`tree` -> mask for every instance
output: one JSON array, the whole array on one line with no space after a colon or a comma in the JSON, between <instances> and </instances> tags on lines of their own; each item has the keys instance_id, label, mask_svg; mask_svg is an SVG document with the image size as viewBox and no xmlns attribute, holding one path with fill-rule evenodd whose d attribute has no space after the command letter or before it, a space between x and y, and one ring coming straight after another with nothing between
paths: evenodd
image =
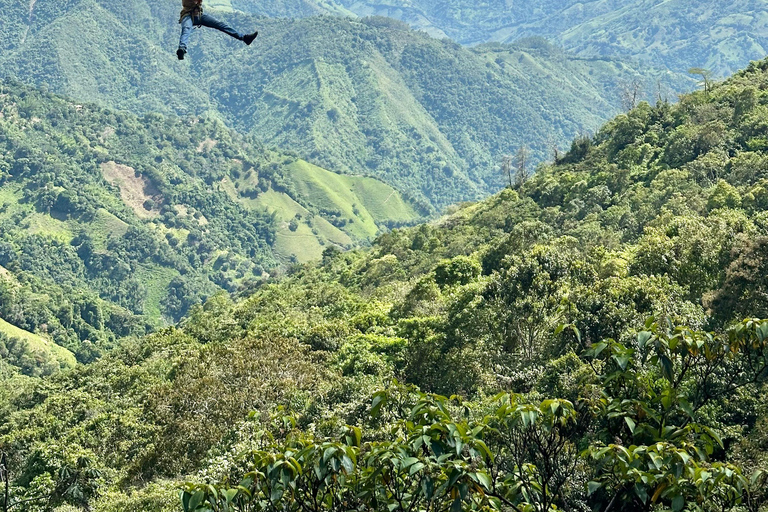
<instances>
[{"instance_id":1,"label":"tree","mask_svg":"<svg viewBox=\"0 0 768 512\"><path fill-rule=\"evenodd\" d=\"M700 76L702 80L698 85L704 87L705 94L709 95L712 88L712 72L706 69L694 67L689 69L688 73L693 75Z\"/></svg>"},{"instance_id":2,"label":"tree","mask_svg":"<svg viewBox=\"0 0 768 512\"><path fill-rule=\"evenodd\" d=\"M518 150L515 156L515 164L516 168L515 181L515 186L519 188L527 181L530 176L528 168L528 165L530 157L530 151L527 146L523 145Z\"/></svg>"},{"instance_id":3,"label":"tree","mask_svg":"<svg viewBox=\"0 0 768 512\"><path fill-rule=\"evenodd\" d=\"M513 157L510 155L505 155L502 157L501 168L502 172L508 177L509 183L509 187L511 188L513 187L512 172L512 163Z\"/></svg>"},{"instance_id":4,"label":"tree","mask_svg":"<svg viewBox=\"0 0 768 512\"><path fill-rule=\"evenodd\" d=\"M748 242L738 253L738 257L727 269L725 280L721 288L714 292L707 302L712 314L722 322L742 319L749 315L753 315L763 317L768 316L768 237L762 237L756 240Z\"/></svg>"},{"instance_id":5,"label":"tree","mask_svg":"<svg viewBox=\"0 0 768 512\"><path fill-rule=\"evenodd\" d=\"M746 321L719 335L658 323L650 319L643 330L626 343L609 340L593 345L583 356L596 375L594 389L581 389L577 403L562 399L536 399L504 392L474 410L459 399L430 395L397 385L372 395L370 430L347 426L338 435L324 438L302 433L291 418L282 421L288 434L278 439L267 427L238 459L246 464L217 485L188 483L181 495L184 512L323 511L475 511L628 510L648 511L661 507L678 512L686 508L702 512L734 509L750 495L750 480L735 465L713 459L715 451L725 446L714 428L706 422L713 417L705 408L743 388L755 393L768 379L768 321ZM384 420L383 430L374 428L379 418Z\"/></svg>"},{"instance_id":6,"label":"tree","mask_svg":"<svg viewBox=\"0 0 768 512\"><path fill-rule=\"evenodd\" d=\"M0 485L4 485L4 493L1 502L4 512L10 512L18 507L22 510L41 510L38 506L47 511L57 509L58 506L69 504L83 509L87 512L91 511L89 501L98 494L102 476L101 472L93 467L93 461L88 457L80 456L73 460L68 460L66 456L62 459L54 456L50 461L36 460L38 464L44 466L37 477L31 480L26 489L18 492L15 498L11 500L10 483L10 469L7 454L3 451L0 455ZM59 464L54 467L50 466L54 460ZM30 505L36 507L32 509L24 508Z\"/></svg>"},{"instance_id":7,"label":"tree","mask_svg":"<svg viewBox=\"0 0 768 512\"><path fill-rule=\"evenodd\" d=\"M619 82L619 86L622 106L625 112L633 109L637 106L640 96L642 93L642 85L637 77L632 79L633 80L627 81L623 80Z\"/></svg>"}]
</instances>

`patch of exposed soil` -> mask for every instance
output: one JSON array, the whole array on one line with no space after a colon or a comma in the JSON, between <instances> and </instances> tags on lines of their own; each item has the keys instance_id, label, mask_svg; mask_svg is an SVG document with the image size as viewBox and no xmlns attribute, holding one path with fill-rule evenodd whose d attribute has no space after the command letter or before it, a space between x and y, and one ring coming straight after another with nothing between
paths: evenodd
<instances>
[{"instance_id":1,"label":"patch of exposed soil","mask_svg":"<svg viewBox=\"0 0 768 512\"><path fill-rule=\"evenodd\" d=\"M111 161L101 164L101 168L104 178L111 184L119 187L122 200L141 218L151 218L159 215L162 202L162 196L153 184L143 176L136 176L135 170L131 167ZM151 209L147 210L144 205L148 200L152 201L153 205Z\"/></svg>"},{"instance_id":2,"label":"patch of exposed soil","mask_svg":"<svg viewBox=\"0 0 768 512\"><path fill-rule=\"evenodd\" d=\"M200 143L197 148L197 152L201 153L209 151L217 145L218 141L208 138L207 138Z\"/></svg>"}]
</instances>

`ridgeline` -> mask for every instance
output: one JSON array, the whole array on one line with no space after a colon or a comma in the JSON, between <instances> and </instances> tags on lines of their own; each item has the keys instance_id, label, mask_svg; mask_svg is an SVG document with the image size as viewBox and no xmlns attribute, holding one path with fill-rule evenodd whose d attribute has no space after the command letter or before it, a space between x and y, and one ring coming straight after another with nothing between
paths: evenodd
<instances>
[{"instance_id":1,"label":"ridgeline","mask_svg":"<svg viewBox=\"0 0 768 512\"><path fill-rule=\"evenodd\" d=\"M254 46L247 47L210 30L195 31L187 61L177 62L173 53L178 43L178 5L173 2L72 0L38 0L30 6L0 0L4 18L0 63L0 74L67 96L137 113L157 112L185 116L210 115L270 146L295 152L302 158L334 172L377 177L434 214L459 201L480 199L503 188L504 178L497 169L501 156L528 145L536 162L549 158L554 147L567 145L577 135L593 131L622 109L622 84L637 82L643 86L641 96L650 99L660 93L669 97L695 86L691 78L604 56L582 59L535 38L511 44L468 48L412 30L405 23L383 18L351 19L329 16L292 20L248 16L231 10L254 8L251 2L217 2L209 11L243 30L258 27L260 35Z\"/></svg>"}]
</instances>

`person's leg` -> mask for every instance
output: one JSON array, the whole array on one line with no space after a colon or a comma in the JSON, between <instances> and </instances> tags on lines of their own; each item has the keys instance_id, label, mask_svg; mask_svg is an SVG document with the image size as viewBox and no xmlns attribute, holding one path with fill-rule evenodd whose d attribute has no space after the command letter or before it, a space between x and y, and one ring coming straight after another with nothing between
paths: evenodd
<instances>
[{"instance_id":1,"label":"person's leg","mask_svg":"<svg viewBox=\"0 0 768 512\"><path fill-rule=\"evenodd\" d=\"M179 48L186 51L190 36L193 29L193 21L191 16L187 15L182 19L181 24L181 34L180 39Z\"/></svg>"},{"instance_id":2,"label":"person's leg","mask_svg":"<svg viewBox=\"0 0 768 512\"><path fill-rule=\"evenodd\" d=\"M204 14L203 15L195 19L195 24L216 29L225 33L238 40L243 40L243 35L226 23L219 21L208 15Z\"/></svg>"}]
</instances>

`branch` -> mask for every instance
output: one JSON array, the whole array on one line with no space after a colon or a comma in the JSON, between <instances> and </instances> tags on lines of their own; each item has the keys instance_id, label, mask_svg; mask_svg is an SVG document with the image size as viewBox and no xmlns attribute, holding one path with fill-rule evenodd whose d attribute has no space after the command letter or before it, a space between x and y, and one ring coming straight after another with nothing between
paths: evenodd
<instances>
[{"instance_id":1,"label":"branch","mask_svg":"<svg viewBox=\"0 0 768 512\"><path fill-rule=\"evenodd\" d=\"M619 497L623 494L623 489L616 494L607 507L604 512L610 512Z\"/></svg>"},{"instance_id":2,"label":"branch","mask_svg":"<svg viewBox=\"0 0 768 512\"><path fill-rule=\"evenodd\" d=\"M35 501L39 501L47 499L50 499L53 495L52 493L51 495L39 496L40 497L30 498L12 503L9 505L8 510L10 510L16 506L21 504Z\"/></svg>"},{"instance_id":3,"label":"branch","mask_svg":"<svg viewBox=\"0 0 768 512\"><path fill-rule=\"evenodd\" d=\"M508 506L512 508L517 512L523 512L523 510L513 503L501 495L497 493L493 493L489 492L487 494L498 499Z\"/></svg>"}]
</instances>

